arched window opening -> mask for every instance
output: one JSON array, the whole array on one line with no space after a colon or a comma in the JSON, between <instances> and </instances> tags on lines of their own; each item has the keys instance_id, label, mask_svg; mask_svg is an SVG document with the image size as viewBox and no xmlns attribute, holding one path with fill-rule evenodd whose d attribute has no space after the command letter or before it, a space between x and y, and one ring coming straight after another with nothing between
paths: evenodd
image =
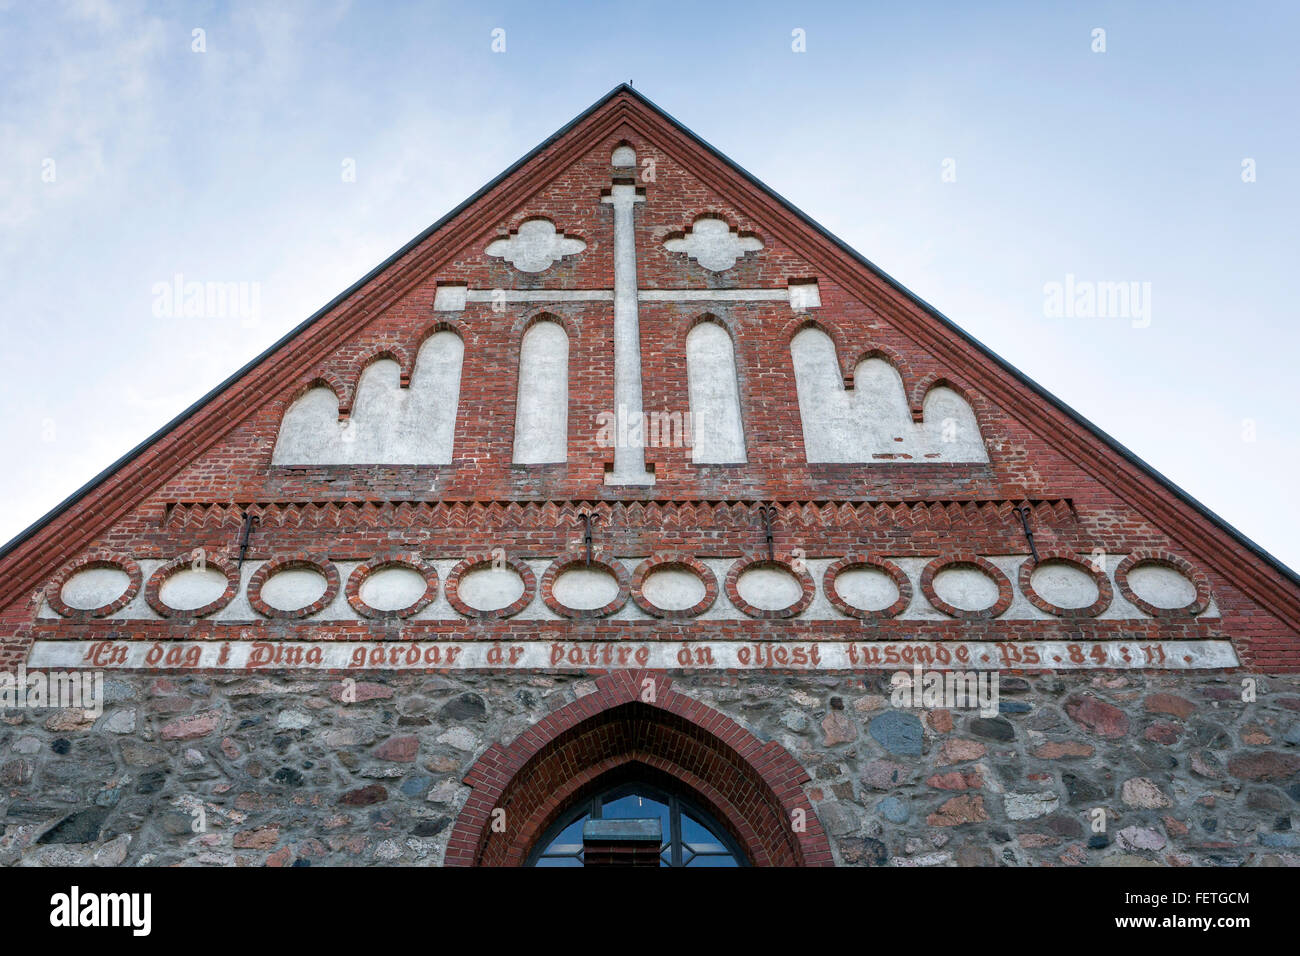
<instances>
[{"instance_id":1,"label":"arched window opening","mask_svg":"<svg viewBox=\"0 0 1300 956\"><path fill-rule=\"evenodd\" d=\"M654 818L660 820L664 841L660 849L660 867L737 867L749 865L745 855L724 828L689 796L677 790L667 790L640 780L630 780L605 789L593 796L583 797L563 812L540 839L530 854L526 865L542 867L583 867L583 826L589 819L635 819Z\"/></svg>"}]
</instances>

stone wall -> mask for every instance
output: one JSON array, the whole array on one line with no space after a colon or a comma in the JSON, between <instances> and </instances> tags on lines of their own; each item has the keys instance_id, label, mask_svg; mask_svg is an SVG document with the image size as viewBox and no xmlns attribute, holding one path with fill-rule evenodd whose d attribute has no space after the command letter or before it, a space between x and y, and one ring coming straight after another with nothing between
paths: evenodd
<instances>
[{"instance_id":1,"label":"stone wall","mask_svg":"<svg viewBox=\"0 0 1300 956\"><path fill-rule=\"evenodd\" d=\"M1292 830L1300 795L1300 678L1109 673L1002 676L1000 716L985 719L973 711L900 709L890 705L889 675L681 675L673 688L731 717L763 740L779 741L812 778L804 788L829 836L836 862L849 865L1300 865L1300 831ZM289 674L109 676L103 716L87 722L78 711L8 710L0 727L0 807L5 822L0 857L5 864L250 865L440 865L453 823L470 790L461 779L491 742L508 742L541 719L595 688L586 675L370 674L358 683ZM1243 680L1256 680L1258 701L1242 703ZM1092 812L1106 809L1105 834L1092 833Z\"/></svg>"}]
</instances>

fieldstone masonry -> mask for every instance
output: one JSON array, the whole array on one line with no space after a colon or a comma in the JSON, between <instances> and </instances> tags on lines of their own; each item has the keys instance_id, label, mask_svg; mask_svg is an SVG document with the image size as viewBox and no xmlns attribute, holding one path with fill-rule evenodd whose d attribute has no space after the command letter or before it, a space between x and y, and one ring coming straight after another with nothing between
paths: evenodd
<instances>
[{"instance_id":1,"label":"fieldstone masonry","mask_svg":"<svg viewBox=\"0 0 1300 956\"><path fill-rule=\"evenodd\" d=\"M1300 865L1300 831L1292 829L1300 802L1300 679L1261 678L1255 702L1243 703L1241 677L1139 674L1005 676L997 718L948 709L904 710L892 707L888 674L859 679L771 674L676 679L676 689L732 716L760 738L779 741L811 775L807 791L839 864L917 866L990 865ZM109 679L105 714L90 722L77 712L9 713L0 732L0 778L5 800L0 862L23 865L222 865L441 864L454 821L470 792L462 778L490 743L511 741L554 710L593 691L587 677L549 674L507 679L492 675L373 675L360 680L306 679L283 673L246 676L128 676ZM1093 829L1098 810L1105 813L1104 831Z\"/></svg>"},{"instance_id":2,"label":"fieldstone masonry","mask_svg":"<svg viewBox=\"0 0 1300 956\"><path fill-rule=\"evenodd\" d=\"M33 671L102 677L103 712L7 702L0 712L0 862L10 865L518 865L566 810L631 772L692 797L754 865L945 866L1300 865L1300 579L1082 422L630 89L621 86L99 481L0 551L0 678ZM890 679L915 667L998 677L998 697L987 711L899 698Z\"/></svg>"}]
</instances>

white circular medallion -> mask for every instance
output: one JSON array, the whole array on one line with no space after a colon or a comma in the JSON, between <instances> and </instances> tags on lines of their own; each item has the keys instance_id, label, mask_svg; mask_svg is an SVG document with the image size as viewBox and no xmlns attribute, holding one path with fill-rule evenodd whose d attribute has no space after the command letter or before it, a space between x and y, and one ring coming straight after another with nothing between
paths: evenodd
<instances>
[{"instance_id":1,"label":"white circular medallion","mask_svg":"<svg viewBox=\"0 0 1300 956\"><path fill-rule=\"evenodd\" d=\"M1030 575L1030 583L1035 593L1046 602L1060 608L1075 609L1090 607L1099 599L1100 593L1096 582L1091 575L1081 568L1064 561L1048 560L1037 566Z\"/></svg>"},{"instance_id":2,"label":"white circular medallion","mask_svg":"<svg viewBox=\"0 0 1300 956\"><path fill-rule=\"evenodd\" d=\"M276 573L266 580L261 589L261 598L263 602L278 611L295 611L313 604L325 594L328 584L324 575L314 570L303 568L290 568Z\"/></svg>"},{"instance_id":3,"label":"white circular medallion","mask_svg":"<svg viewBox=\"0 0 1300 956\"><path fill-rule=\"evenodd\" d=\"M1164 609L1182 609L1196 600L1196 586L1178 570L1161 564L1137 564L1127 572L1127 585L1139 598L1156 607Z\"/></svg>"},{"instance_id":4,"label":"white circular medallion","mask_svg":"<svg viewBox=\"0 0 1300 956\"><path fill-rule=\"evenodd\" d=\"M457 584L457 596L468 606L479 611L493 611L509 607L525 593L525 582L514 569L484 566L461 575ZM598 603L596 607L604 606Z\"/></svg>"},{"instance_id":5,"label":"white circular medallion","mask_svg":"<svg viewBox=\"0 0 1300 956\"><path fill-rule=\"evenodd\" d=\"M942 601L960 610L969 611L981 611L992 607L999 600L999 589L996 581L979 568L968 566L956 566L942 569L933 577L932 586L935 593Z\"/></svg>"},{"instance_id":6,"label":"white circular medallion","mask_svg":"<svg viewBox=\"0 0 1300 956\"><path fill-rule=\"evenodd\" d=\"M860 610L879 611L891 607L899 598L899 589L891 577L880 569L871 567L850 567L835 576L833 586L836 593L845 603Z\"/></svg>"},{"instance_id":7,"label":"white circular medallion","mask_svg":"<svg viewBox=\"0 0 1300 956\"><path fill-rule=\"evenodd\" d=\"M691 609L705 599L707 591L703 581L694 572L682 567L669 566L653 570L645 577L641 584L641 593L644 599L656 607L666 611L677 611Z\"/></svg>"},{"instance_id":8,"label":"white circular medallion","mask_svg":"<svg viewBox=\"0 0 1300 956\"><path fill-rule=\"evenodd\" d=\"M759 566L745 571L736 579L735 586L740 597L754 608L767 611L784 610L799 601L803 595L802 583L791 573L779 567Z\"/></svg>"},{"instance_id":9,"label":"white circular medallion","mask_svg":"<svg viewBox=\"0 0 1300 956\"><path fill-rule=\"evenodd\" d=\"M92 567L75 573L62 586L60 596L63 602L70 607L79 610L93 610L111 604L125 593L130 584L130 577L123 569L112 567Z\"/></svg>"},{"instance_id":10,"label":"white circular medallion","mask_svg":"<svg viewBox=\"0 0 1300 956\"><path fill-rule=\"evenodd\" d=\"M180 611L196 610L217 601L224 595L228 585L227 576L213 567L201 569L186 568L169 575L163 582L158 592L158 599L168 607Z\"/></svg>"},{"instance_id":11,"label":"white circular medallion","mask_svg":"<svg viewBox=\"0 0 1300 956\"><path fill-rule=\"evenodd\" d=\"M399 565L391 565L372 572L365 577L358 592L362 603L377 611L397 611L410 607L424 595L428 585L422 574L410 567ZM265 587L263 593L265 599Z\"/></svg>"},{"instance_id":12,"label":"white circular medallion","mask_svg":"<svg viewBox=\"0 0 1300 956\"><path fill-rule=\"evenodd\" d=\"M617 580L611 573L593 568L573 568L558 575L551 586L554 600L565 607L575 610L592 610L604 607L618 598L620 588Z\"/></svg>"}]
</instances>

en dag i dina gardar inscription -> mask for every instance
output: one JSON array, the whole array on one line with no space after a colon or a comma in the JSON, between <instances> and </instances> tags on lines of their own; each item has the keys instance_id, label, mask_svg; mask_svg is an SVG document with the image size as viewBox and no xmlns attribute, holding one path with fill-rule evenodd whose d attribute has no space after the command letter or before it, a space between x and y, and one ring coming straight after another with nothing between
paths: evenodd
<instances>
[{"instance_id":1,"label":"en dag i dina gardar inscription","mask_svg":"<svg viewBox=\"0 0 1300 956\"><path fill-rule=\"evenodd\" d=\"M27 667L141 670L219 670L242 671L289 669L333 671L446 669L465 670L549 670L600 669L858 671L917 665L937 669L1148 669L1177 670L1234 668L1240 664L1229 641L1047 641L1025 642L963 641L928 642L778 641L470 641L403 642L175 641L36 641L27 662Z\"/></svg>"}]
</instances>

